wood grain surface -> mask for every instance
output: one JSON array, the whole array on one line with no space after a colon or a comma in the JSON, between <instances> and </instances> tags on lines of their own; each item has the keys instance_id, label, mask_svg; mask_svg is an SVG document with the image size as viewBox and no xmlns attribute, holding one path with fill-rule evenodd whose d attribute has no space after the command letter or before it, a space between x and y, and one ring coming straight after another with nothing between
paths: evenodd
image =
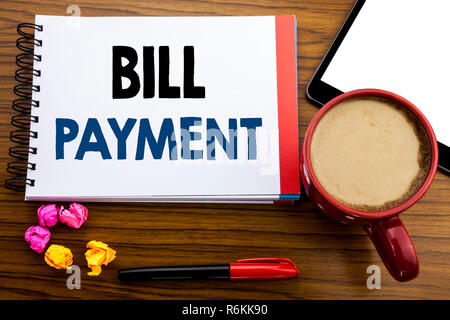
<instances>
[{"instance_id":1,"label":"wood grain surface","mask_svg":"<svg viewBox=\"0 0 450 320\"><path fill-rule=\"evenodd\" d=\"M36 210L41 204L23 201L23 195L2 188L0 198L0 299L231 299L238 298L261 299L450 299L450 178L439 171L430 189L420 202L401 216L410 233L419 257L421 269L419 277L408 283L396 283L389 275L368 238L360 227L342 225L318 214L308 200L303 200L293 206L271 205L175 204L120 204L98 203L87 204L90 218L80 230L70 229L60 224L52 229L51 243L64 245L72 249L75 264L80 265L82 273L81 290L69 290L66 286L67 275L64 270L56 270L46 265L42 256L30 250L23 238L25 230L31 225L37 225ZM317 110L305 97L306 85L352 6L354 0L293 1L207 0L190 1L180 0L137 1L133 0L86 1L26 0L19 1L1 0L0 8L0 181L5 180L8 158L10 123L13 95L16 47L16 25L21 22L33 22L35 14L66 15L66 6L74 4L80 6L82 16L274 15L296 15L298 22L298 72L300 136L301 142L310 120ZM290 257L300 268L300 279L268 282L192 281L163 281L131 284L116 281L116 270L127 267L208 263L227 263L239 258L252 257ZM117 250L117 259L105 268L100 277L89 277L84 255L86 243L93 239L104 241ZM373 264L381 266L381 290L368 290L366 286L366 268Z\"/></svg>"}]
</instances>

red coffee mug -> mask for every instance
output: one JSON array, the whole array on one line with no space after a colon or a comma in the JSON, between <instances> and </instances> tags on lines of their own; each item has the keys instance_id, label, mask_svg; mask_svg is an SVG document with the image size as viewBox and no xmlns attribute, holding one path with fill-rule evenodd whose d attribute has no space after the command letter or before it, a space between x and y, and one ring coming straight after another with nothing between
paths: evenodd
<instances>
[{"instance_id":1,"label":"red coffee mug","mask_svg":"<svg viewBox=\"0 0 450 320\"><path fill-rule=\"evenodd\" d=\"M409 101L393 93L376 89L361 89L342 94L325 104L316 114L311 121L307 130L302 148L300 161L302 182L310 199L322 213L338 221L345 223L360 224L368 234L387 269L394 278L399 281L407 281L413 279L418 275L419 269L418 259L412 242L403 224L399 218L399 214L407 209L417 202L429 188L435 175L438 161L438 150L436 138L432 128L425 116ZM412 197L399 205L391 209L373 212L360 211L349 207L339 202L329 195L319 182L313 170L310 156L311 140L318 123L329 110L345 100L364 96L381 97L396 102L410 110L422 124L428 136L431 148L431 161L429 171L422 185Z\"/></svg>"}]
</instances>

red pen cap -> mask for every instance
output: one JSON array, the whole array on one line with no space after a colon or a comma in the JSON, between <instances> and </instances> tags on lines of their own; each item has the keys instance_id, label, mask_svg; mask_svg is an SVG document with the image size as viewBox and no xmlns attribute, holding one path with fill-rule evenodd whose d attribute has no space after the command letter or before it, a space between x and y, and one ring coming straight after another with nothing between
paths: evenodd
<instances>
[{"instance_id":1,"label":"red pen cap","mask_svg":"<svg viewBox=\"0 0 450 320\"><path fill-rule=\"evenodd\" d=\"M299 276L299 272L295 264L291 260L282 258L255 258L251 259L246 259L238 260L234 263L230 263L230 280L268 280L294 278Z\"/></svg>"}]
</instances>

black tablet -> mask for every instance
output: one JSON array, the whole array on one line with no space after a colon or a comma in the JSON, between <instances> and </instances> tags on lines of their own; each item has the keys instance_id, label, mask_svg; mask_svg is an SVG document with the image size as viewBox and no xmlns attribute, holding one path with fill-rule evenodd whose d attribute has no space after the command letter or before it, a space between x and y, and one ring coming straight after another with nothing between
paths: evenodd
<instances>
[{"instance_id":1,"label":"black tablet","mask_svg":"<svg viewBox=\"0 0 450 320\"><path fill-rule=\"evenodd\" d=\"M433 127L439 142L439 167L450 174L450 101L448 96L450 72L450 41L448 40L450 1L437 1L432 3L422 0L358 0L355 4L307 87L307 97L317 104L322 105L343 92L364 88L377 88L397 93L414 103L425 115Z\"/></svg>"}]
</instances>

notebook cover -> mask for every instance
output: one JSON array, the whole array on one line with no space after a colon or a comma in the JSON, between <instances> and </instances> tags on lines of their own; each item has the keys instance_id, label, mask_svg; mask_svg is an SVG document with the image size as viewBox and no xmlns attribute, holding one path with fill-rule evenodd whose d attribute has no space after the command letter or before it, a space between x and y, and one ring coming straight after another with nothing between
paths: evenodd
<instances>
[{"instance_id":1,"label":"notebook cover","mask_svg":"<svg viewBox=\"0 0 450 320\"><path fill-rule=\"evenodd\" d=\"M75 21L70 17L36 16L36 24L43 26L43 30L36 33L36 38L41 38L42 46L35 46L35 54L42 56L42 60L33 65L43 73L33 79L33 85L40 86L41 90L33 93L33 100L40 101L39 108L33 109L32 114L40 122L31 124L30 131L39 133L35 139L30 139L30 146L36 146L38 153L29 155L29 162L36 164L33 169L29 168L27 178L35 183L26 187L26 200L56 200L133 201L193 197L233 199L284 200L291 201L298 198L300 192L297 101L296 22L293 16L271 17L175 17L170 18L130 17L81 17ZM153 46L155 53L166 45L170 51L170 85L180 86L181 96L177 99L158 99L157 80L153 99L142 99L142 88L135 98L117 100L111 99L111 50L115 45L134 48L138 56L136 71L143 85L143 46ZM159 159L150 145L150 134L142 128L147 122L154 135L153 146L159 146L159 140L165 119L173 123L173 133L177 133L182 117L190 116L201 121L193 124L189 133L191 141L186 150L192 152L203 150L204 157L199 159L182 159L184 145L180 136L174 138L177 158L171 159L170 140L164 141ZM183 99L183 81L179 74L183 69L182 53L189 45L194 48L194 85L205 87L205 99ZM214 137L217 159L207 159L205 143L209 134L204 127L215 121L220 133ZM261 159L264 148L258 148L265 130L278 138L266 147L278 150L267 157L272 167L265 166ZM120 159L120 145L117 133L124 129L128 119L137 119L126 141L125 159ZM259 152L252 160L250 156L251 133L248 119L259 119L262 125L256 129L254 147ZM240 144L236 154L224 152L223 144L232 141L232 125L237 123L236 135ZM158 54L154 54L155 77L158 78ZM143 142L142 159L138 159L139 141ZM196 135L204 147L195 145ZM113 117L116 122L116 132L110 122ZM223 163L216 162L222 152Z\"/></svg>"}]
</instances>

